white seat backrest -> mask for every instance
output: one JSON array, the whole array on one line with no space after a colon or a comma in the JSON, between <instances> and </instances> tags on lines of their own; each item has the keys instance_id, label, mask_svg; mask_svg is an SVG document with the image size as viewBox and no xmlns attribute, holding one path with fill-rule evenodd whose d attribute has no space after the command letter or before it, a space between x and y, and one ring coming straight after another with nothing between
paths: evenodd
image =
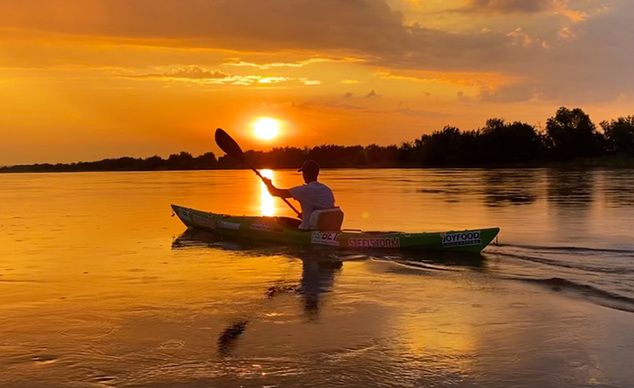
<instances>
[{"instance_id":1,"label":"white seat backrest","mask_svg":"<svg viewBox=\"0 0 634 388\"><path fill-rule=\"evenodd\" d=\"M340 230L343 222L344 214L338 206L334 208L328 209L314 210L311 214L309 221L309 228L312 230L335 231Z\"/></svg>"}]
</instances>

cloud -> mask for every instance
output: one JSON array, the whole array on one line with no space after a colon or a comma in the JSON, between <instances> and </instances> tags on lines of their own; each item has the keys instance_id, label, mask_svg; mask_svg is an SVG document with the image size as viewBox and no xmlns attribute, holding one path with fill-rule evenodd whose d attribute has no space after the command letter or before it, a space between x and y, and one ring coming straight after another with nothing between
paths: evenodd
<instances>
[{"instance_id":1,"label":"cloud","mask_svg":"<svg viewBox=\"0 0 634 388\"><path fill-rule=\"evenodd\" d=\"M204 80L211 79L213 80L230 78L229 74L224 73L216 70L210 70L197 66L189 66L158 73L150 73L127 75L131 78L161 78L174 79L197 80Z\"/></svg>"},{"instance_id":2,"label":"cloud","mask_svg":"<svg viewBox=\"0 0 634 388\"><path fill-rule=\"evenodd\" d=\"M312 64L334 62L360 62L363 60L352 58L324 58L314 57L302 61L292 62L283 62L261 63L261 64L252 62L244 61L238 58L232 58L228 61L222 64L223 66L246 67L251 67L263 70L267 70L275 68L301 68Z\"/></svg>"},{"instance_id":3,"label":"cloud","mask_svg":"<svg viewBox=\"0 0 634 388\"><path fill-rule=\"evenodd\" d=\"M415 109L404 107L399 107L393 112L406 116L423 117L427 118L432 117L446 117L450 116L449 114L428 110Z\"/></svg>"},{"instance_id":4,"label":"cloud","mask_svg":"<svg viewBox=\"0 0 634 388\"><path fill-rule=\"evenodd\" d=\"M469 0L468 5L460 9L463 11L488 12L513 13L535 13L553 9L557 5L557 0Z\"/></svg>"},{"instance_id":5,"label":"cloud","mask_svg":"<svg viewBox=\"0 0 634 388\"><path fill-rule=\"evenodd\" d=\"M270 76L256 75L232 75L216 70L203 68L203 67L192 65L167 69L163 71L147 73L130 72L126 73L117 73L119 77L134 79L147 79L167 81L193 82L203 84L230 85L239 85L243 86L254 85L272 85L291 82L298 82L306 86L320 85L322 81L301 77Z\"/></svg>"},{"instance_id":6,"label":"cloud","mask_svg":"<svg viewBox=\"0 0 634 388\"><path fill-rule=\"evenodd\" d=\"M539 47L547 49L551 47L549 43L546 41L536 37L534 37L525 32L519 27L505 35L511 39L511 45L518 45L524 47L529 47L535 45Z\"/></svg>"},{"instance_id":7,"label":"cloud","mask_svg":"<svg viewBox=\"0 0 634 388\"><path fill-rule=\"evenodd\" d=\"M314 110L324 108L332 110L338 110L361 111L366 111L369 109L363 106L356 105L334 101L324 100L314 100L312 101L294 102L290 105L295 109L302 110Z\"/></svg>"},{"instance_id":8,"label":"cloud","mask_svg":"<svg viewBox=\"0 0 634 388\"><path fill-rule=\"evenodd\" d=\"M74 2L72 8L64 0L41 0L37 2L0 2L0 25L13 30L55 34L67 37L88 37L130 45L136 44L157 46L226 49L235 52L304 52L308 57L306 61L258 63L244 61L226 62L232 66L254 67L263 70L279 67L300 67L331 58L359 58L367 66L390 70L415 69L449 74L458 72L493 73L526 79L512 87L533 91L512 95L538 96L555 99L584 96L593 100L614 98L634 89L630 68L634 58L631 43L634 39L634 1L614 0L607 6L586 1L576 2L565 0L469 0L463 11L531 15L540 27L537 31L519 26L503 29L493 26L476 31L449 30L408 23L403 13L393 8L384 0L263 0L97 0ZM264 76L231 76L221 78L203 77L204 82L244 84L286 82L290 80L268 79ZM176 80L196 80L196 74L169 74L163 76ZM313 84L316 80L295 78L294 82ZM492 94L482 95L492 99Z\"/></svg>"},{"instance_id":9,"label":"cloud","mask_svg":"<svg viewBox=\"0 0 634 388\"><path fill-rule=\"evenodd\" d=\"M9 27L51 32L73 36L90 36L101 39L119 40L124 43L165 46L194 47L267 52L283 50L300 50L335 54L343 60L365 60L369 65L408 68L423 68L447 71L466 70L499 70L504 63L522 60L523 53L513 46L516 39L501 32L486 31L466 33L444 31L415 24L408 26L402 13L390 7L385 0L356 0L352 1L332 0L271 0L263 1L241 0L96 0L74 3L72 8L63 0L41 0L36 7L29 3L21 2L0 3L0 24ZM313 63L334 60L327 56L315 56L304 61L292 63L280 62L260 64L238 60L225 63L231 66L248 66L266 70L275 67L300 67Z\"/></svg>"},{"instance_id":10,"label":"cloud","mask_svg":"<svg viewBox=\"0 0 634 388\"><path fill-rule=\"evenodd\" d=\"M0 24L6 28L45 31L66 36L93 37L101 40L108 39L127 44L138 44L159 46L194 47L266 52L285 50L299 50L337 54L338 58L368 60L375 64L402 66L424 66L462 68L470 67L475 57L485 58L506 41L504 34L457 34L406 24L403 14L389 6L385 0L356 0L352 1L330 0L271 0L263 1L241 0L135 0L96 0L74 3L72 8L63 0L41 0L35 5L25 2L0 2ZM303 62L258 64L244 61L237 61L232 65L262 68L303 66L326 59L320 56Z\"/></svg>"},{"instance_id":11,"label":"cloud","mask_svg":"<svg viewBox=\"0 0 634 388\"><path fill-rule=\"evenodd\" d=\"M515 16L542 16L541 24L550 19L563 19L565 24L560 29L566 28L568 24L573 24L582 22L596 14L604 11L607 7L597 2L587 1L555 0L469 0L467 5L448 11L450 12L467 14L476 13L485 15L490 14L502 14L510 17ZM577 8L573 7L573 3Z\"/></svg>"},{"instance_id":12,"label":"cloud","mask_svg":"<svg viewBox=\"0 0 634 388\"><path fill-rule=\"evenodd\" d=\"M477 98L478 100L483 101L493 102L512 103L532 100L538 97L538 94L536 85L530 82L519 82L492 89L482 88Z\"/></svg>"},{"instance_id":13,"label":"cloud","mask_svg":"<svg viewBox=\"0 0 634 388\"><path fill-rule=\"evenodd\" d=\"M330 0L270 0L264 1L236 0L98 0L75 2L70 7L66 0L43 0L36 2L0 2L0 26L29 29L75 35L151 40L156 44L189 44L193 46L209 46L245 50L261 50L289 48L334 48L343 46L368 51L379 47L391 46L390 42L400 38L405 32L402 13L392 9L382 0L356 0L352 1Z\"/></svg>"}]
</instances>

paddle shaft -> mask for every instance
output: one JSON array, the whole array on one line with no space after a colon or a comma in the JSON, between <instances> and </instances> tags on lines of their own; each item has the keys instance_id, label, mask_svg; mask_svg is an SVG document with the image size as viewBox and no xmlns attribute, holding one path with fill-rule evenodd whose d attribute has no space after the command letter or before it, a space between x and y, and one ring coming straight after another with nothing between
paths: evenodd
<instances>
[{"instance_id":1,"label":"paddle shaft","mask_svg":"<svg viewBox=\"0 0 634 388\"><path fill-rule=\"evenodd\" d=\"M223 129L217 128L215 134L215 140L219 147L226 153L236 158L240 159L259 177L264 181L264 178L259 171L252 166L245 157L244 153L238 143L227 133ZM301 218L301 213L285 198L281 197L286 204Z\"/></svg>"},{"instance_id":2,"label":"paddle shaft","mask_svg":"<svg viewBox=\"0 0 634 388\"><path fill-rule=\"evenodd\" d=\"M243 160L246 165L253 171L254 171L257 176L264 181L264 178L258 170L256 169L243 157ZM301 218L301 214L286 198L282 197L280 197L296 214L297 216Z\"/></svg>"}]
</instances>

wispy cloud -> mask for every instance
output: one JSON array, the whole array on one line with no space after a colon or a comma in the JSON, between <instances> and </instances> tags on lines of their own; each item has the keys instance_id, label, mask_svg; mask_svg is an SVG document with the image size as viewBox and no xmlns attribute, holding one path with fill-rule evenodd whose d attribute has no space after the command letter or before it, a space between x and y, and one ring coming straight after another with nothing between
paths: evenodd
<instances>
[{"instance_id":1,"label":"wispy cloud","mask_svg":"<svg viewBox=\"0 0 634 388\"><path fill-rule=\"evenodd\" d=\"M466 6L457 9L458 11L469 12L489 12L512 13L529 13L542 12L547 10L551 10L561 1L555 0L469 0Z\"/></svg>"},{"instance_id":2,"label":"wispy cloud","mask_svg":"<svg viewBox=\"0 0 634 388\"><path fill-rule=\"evenodd\" d=\"M115 75L120 77L134 79L146 79L167 81L188 82L201 84L234 85L246 86L253 85L273 85L285 83L294 82L309 86L320 85L322 81L301 77L272 76L258 75L232 75L217 70L204 68L199 66L186 66L182 67L169 68L162 71L150 72L120 72Z\"/></svg>"},{"instance_id":3,"label":"wispy cloud","mask_svg":"<svg viewBox=\"0 0 634 388\"><path fill-rule=\"evenodd\" d=\"M472 31L409 23L404 14L384 0L272 0L262 1L242 0L220 1L180 0L94 0L87 2L74 2L73 7L61 0L40 0L35 7L32 2L0 2L0 24L4 28L40 34L50 33L56 36L87 38L127 45L200 48L230 50L242 58L241 53L300 53L311 57L300 61L275 60L263 63L239 59L226 62L221 69L232 66L251 68L264 71L280 68L298 68L345 58L357 58L369 67L401 71L423 70L441 73L494 73L529 78L542 95L560 96L564 90L575 96L587 92L595 98L613 98L634 88L634 80L631 75L634 3L629 0L613 0L606 2L559 0L467 0L447 2L464 15L473 12L493 15L492 24L501 15L508 16L503 23ZM279 74L242 75L200 74L162 74L155 72L145 74L145 78L161 78L181 81L235 84L275 84L294 82L306 85L318 84L317 80L297 78L276 81ZM533 27L514 25L512 17L530 17Z\"/></svg>"},{"instance_id":4,"label":"wispy cloud","mask_svg":"<svg viewBox=\"0 0 634 388\"><path fill-rule=\"evenodd\" d=\"M149 78L153 79L158 78L168 79L197 80L222 80L230 77L230 75L217 70L206 69L198 66L186 66L161 72L153 73L129 74L124 76L131 78Z\"/></svg>"},{"instance_id":5,"label":"wispy cloud","mask_svg":"<svg viewBox=\"0 0 634 388\"><path fill-rule=\"evenodd\" d=\"M256 63L252 62L244 61L238 58L231 58L230 60L222 64L222 66L245 67L249 67L256 68L262 70L266 70L276 68L301 68L312 64L330 62L338 62L342 60L338 60L329 58L310 58L302 61L292 62L283 62L261 63Z\"/></svg>"}]
</instances>

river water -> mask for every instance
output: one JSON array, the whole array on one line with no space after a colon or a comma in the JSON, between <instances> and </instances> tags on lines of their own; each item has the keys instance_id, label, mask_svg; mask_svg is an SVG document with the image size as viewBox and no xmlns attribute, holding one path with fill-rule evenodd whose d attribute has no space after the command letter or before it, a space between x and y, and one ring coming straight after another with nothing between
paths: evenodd
<instances>
[{"instance_id":1,"label":"river water","mask_svg":"<svg viewBox=\"0 0 634 388\"><path fill-rule=\"evenodd\" d=\"M0 174L0 386L446 386L521 387L634 386L634 325L634 170L337 169L322 171L322 181L331 186L346 215L344 227L371 230L428 231L501 226L498 244L488 247L481 256L463 255L447 258L432 253L390 252L373 254L264 245L224 240L207 234L188 233L176 217L170 217L170 203L230 214L292 215L283 202L269 197L251 171L128 172L122 173ZM301 183L298 172L268 171L280 187Z\"/></svg>"}]
</instances>

